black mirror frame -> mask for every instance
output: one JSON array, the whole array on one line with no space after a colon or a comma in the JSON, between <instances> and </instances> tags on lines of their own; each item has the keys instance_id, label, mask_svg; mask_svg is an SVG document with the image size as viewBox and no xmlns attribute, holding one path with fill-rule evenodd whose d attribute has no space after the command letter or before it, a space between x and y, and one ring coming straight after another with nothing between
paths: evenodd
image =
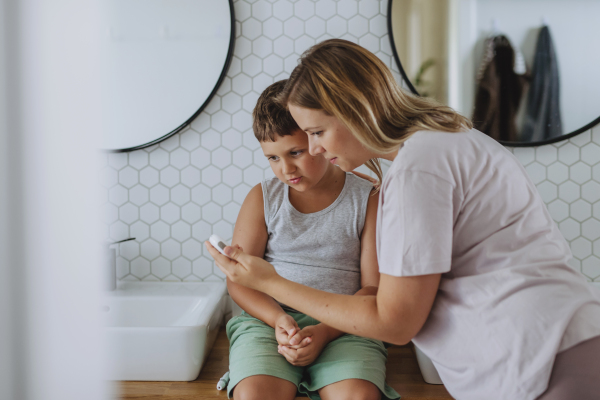
<instances>
[{"instance_id":1,"label":"black mirror frame","mask_svg":"<svg viewBox=\"0 0 600 400\"><path fill-rule=\"evenodd\" d=\"M555 143L560 141L567 140L592 128L600 123L600 115L599 117L582 127L570 133L546 140L534 142L519 142L497 141L501 144L508 147L535 147L548 144ZM420 95L406 74L400 61L396 48L393 36L391 12L392 10L392 4L394 0L388 0L387 15L387 21L388 35L393 55L403 79L413 94L420 96Z\"/></svg>"},{"instance_id":2,"label":"black mirror frame","mask_svg":"<svg viewBox=\"0 0 600 400\"><path fill-rule=\"evenodd\" d=\"M230 21L231 25L229 46L227 56L220 75L213 89L205 101L195 113L183 123L172 131L161 137L145 144L123 149L117 149L103 150L104 152L111 153L116 153L129 152L149 147L161 142L180 132L189 126L195 119L206 107L212 99L218 90L226 76L232 61L234 51L236 34L236 22L234 10L233 0L228 0L230 11Z\"/></svg>"}]
</instances>

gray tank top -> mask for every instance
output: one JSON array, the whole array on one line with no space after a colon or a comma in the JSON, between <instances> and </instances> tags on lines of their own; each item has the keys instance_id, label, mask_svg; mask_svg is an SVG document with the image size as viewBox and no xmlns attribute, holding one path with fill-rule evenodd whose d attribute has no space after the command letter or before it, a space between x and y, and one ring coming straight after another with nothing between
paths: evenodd
<instances>
[{"instance_id":1,"label":"gray tank top","mask_svg":"<svg viewBox=\"0 0 600 400\"><path fill-rule=\"evenodd\" d=\"M275 178L262 181L265 220L268 233L268 240L264 258L274 266L279 275L292 281L314 288L332 293L353 295L361 288L360 269L361 235L364 225L368 200L373 187L372 183L347 172L343 189L337 199L328 207L318 212L306 214L300 212L293 207L289 200L289 186Z\"/></svg>"}]
</instances>

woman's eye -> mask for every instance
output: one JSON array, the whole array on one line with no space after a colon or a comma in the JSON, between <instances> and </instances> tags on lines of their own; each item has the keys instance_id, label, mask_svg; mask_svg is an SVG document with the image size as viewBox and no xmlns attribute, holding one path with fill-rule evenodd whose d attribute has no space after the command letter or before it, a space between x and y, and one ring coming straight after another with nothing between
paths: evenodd
<instances>
[{"instance_id":1,"label":"woman's eye","mask_svg":"<svg viewBox=\"0 0 600 400\"><path fill-rule=\"evenodd\" d=\"M303 151L293 151L289 153L293 156L297 156L303 153Z\"/></svg>"},{"instance_id":2,"label":"woman's eye","mask_svg":"<svg viewBox=\"0 0 600 400\"><path fill-rule=\"evenodd\" d=\"M323 131L318 131L316 132L312 132L311 135L320 136L321 136L322 132Z\"/></svg>"}]
</instances>

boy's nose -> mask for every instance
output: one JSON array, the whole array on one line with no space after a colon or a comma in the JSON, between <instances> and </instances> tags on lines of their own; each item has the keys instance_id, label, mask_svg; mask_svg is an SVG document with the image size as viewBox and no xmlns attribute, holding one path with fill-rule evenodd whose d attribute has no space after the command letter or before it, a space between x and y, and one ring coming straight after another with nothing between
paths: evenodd
<instances>
[{"instance_id":1,"label":"boy's nose","mask_svg":"<svg viewBox=\"0 0 600 400\"><path fill-rule=\"evenodd\" d=\"M289 174L293 173L296 169L295 165L293 163L289 162L283 162L283 166L282 171L284 174Z\"/></svg>"}]
</instances>

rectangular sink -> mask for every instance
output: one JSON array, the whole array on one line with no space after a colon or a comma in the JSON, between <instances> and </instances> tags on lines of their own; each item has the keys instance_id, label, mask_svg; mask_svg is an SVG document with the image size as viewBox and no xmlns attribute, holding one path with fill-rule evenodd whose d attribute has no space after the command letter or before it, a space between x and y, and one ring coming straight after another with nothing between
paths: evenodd
<instances>
[{"instance_id":1,"label":"rectangular sink","mask_svg":"<svg viewBox=\"0 0 600 400\"><path fill-rule=\"evenodd\" d=\"M103 310L107 340L109 380L157 381L190 381L196 379L213 344L223 319L227 302L225 282L172 283L154 282L122 282L114 292L108 292L104 300Z\"/></svg>"}]
</instances>

